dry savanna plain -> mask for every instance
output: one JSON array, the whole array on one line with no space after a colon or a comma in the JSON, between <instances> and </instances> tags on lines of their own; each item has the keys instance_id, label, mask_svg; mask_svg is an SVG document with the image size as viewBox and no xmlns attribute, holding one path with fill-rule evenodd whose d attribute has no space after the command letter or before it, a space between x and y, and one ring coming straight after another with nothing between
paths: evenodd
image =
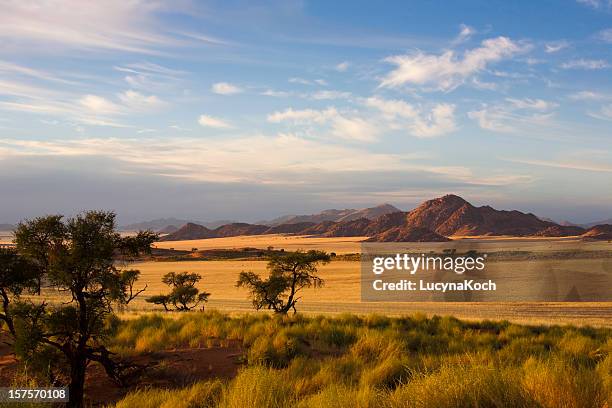
<instances>
[{"instance_id":1,"label":"dry savanna plain","mask_svg":"<svg viewBox=\"0 0 612 408\"><path fill-rule=\"evenodd\" d=\"M267 261L248 256L222 260L217 257L198 256L199 252L242 250L246 248L265 250L269 249L291 251L317 249L338 255L332 262L319 268L319 273L325 282L324 287L304 289L299 302L299 311L308 314L375 313L396 316L419 312L430 315L449 315L466 320L504 320L525 324L564 324L612 327L612 302L606 302L483 302L417 302L401 301L366 302L361 299L361 266L359 255L364 237L340 237L328 238L277 234L177 241L162 241L155 244L155 248L191 252L194 256L182 256L180 260L154 259L133 263L128 266L141 271L140 286L148 286L144 295L161 294L168 290L160 278L168 272L188 272L201 274L202 280L197 284L200 289L212 293L206 308L225 312L238 313L253 310L247 290L234 286L241 271L252 271L265 276ZM605 241L584 241L574 238L455 237L451 243L409 243L406 248L415 253L441 252L449 247L461 252L476 249L483 252L501 254L498 260L493 260L486 266L500 275L523 269L533 269L532 281L523 283L530 286L537 285L545 287L548 283L543 275L546 270L569 270L588 281L588 273L592 270L603 270L612 274L612 243ZM132 315L154 310L158 307L145 302L142 296L131 303L127 312ZM0 234L0 243L8 243L12 240L8 233ZM57 294L47 293L52 300Z\"/></svg>"},{"instance_id":2,"label":"dry savanna plain","mask_svg":"<svg viewBox=\"0 0 612 408\"><path fill-rule=\"evenodd\" d=\"M218 249L226 250L248 248L266 249L270 247L287 251L318 249L338 254L337 259L320 268L320 275L326 282L322 288L304 290L298 306L301 312L312 314L335 314L348 312L361 314L378 313L395 316L409 313L422 312L428 315L451 315L463 319L476 319L507 320L519 323L542 324L572 324L579 325L612 326L612 303L598 302L552 302L548 303L496 302L479 303L459 302L361 302L361 280L359 255L364 237L348 237L326 238L282 235L262 235L195 240L158 242L155 246L164 249L204 251ZM510 273L518 268L533 268L535 274L542 269L535 266L541 261L556 269L568 269L581 273L587 273L591 270L604 268L612 273L612 244L606 241L585 242L574 239L519 239L511 237L482 238L457 238L451 243L411 243L408 248L418 253L439 252L450 246L460 252L476 248L489 253L526 254L530 255L491 262L490 267L502 273ZM162 293L165 289L159 278L168 272L192 271L203 276L200 287L212 294L207 307L224 311L237 312L247 311L252 309L246 290L236 288L235 283L239 273L243 271L252 271L265 274L267 261L248 259L214 260L199 259L191 261L149 261L138 263L132 266L140 270L142 283L148 285L147 293ZM151 308L141 300L132 305L134 311ZM536 281L540 278L534 275ZM560 254L560 259L555 259Z\"/></svg>"}]
</instances>

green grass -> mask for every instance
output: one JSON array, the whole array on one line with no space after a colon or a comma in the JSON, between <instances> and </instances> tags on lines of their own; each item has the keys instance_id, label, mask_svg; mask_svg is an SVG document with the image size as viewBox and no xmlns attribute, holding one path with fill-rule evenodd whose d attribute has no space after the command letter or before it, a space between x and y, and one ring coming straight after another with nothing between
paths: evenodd
<instances>
[{"instance_id":1,"label":"green grass","mask_svg":"<svg viewBox=\"0 0 612 408\"><path fill-rule=\"evenodd\" d=\"M114 329L113 348L125 354L181 347L203 347L240 341L244 349L244 366L233 380L200 382L181 390L142 390L130 394L116 406L124 408L156 406L201 407L382 407L608 407L612 407L612 330L553 326L524 326L503 322L466 322L450 317L427 318L423 315L395 318L374 315L363 317L348 314L337 317L277 317L264 314L249 314L234 317L214 312L167 316L154 314L126 320L108 322Z\"/></svg>"},{"instance_id":2,"label":"green grass","mask_svg":"<svg viewBox=\"0 0 612 408\"><path fill-rule=\"evenodd\" d=\"M417 314L409 317L393 318L376 315L365 316L343 315L336 317L278 317L265 314L248 314L232 317L216 312L170 315L155 314L109 322L114 331L113 348L125 354L181 347L203 347L237 341L243 344L245 365L232 380L202 382L181 390L145 390L131 393L116 406L125 408L147 406L209 407L380 407L612 407L612 330L563 326L524 326L503 322L466 322L450 317L427 317Z\"/></svg>"}]
</instances>

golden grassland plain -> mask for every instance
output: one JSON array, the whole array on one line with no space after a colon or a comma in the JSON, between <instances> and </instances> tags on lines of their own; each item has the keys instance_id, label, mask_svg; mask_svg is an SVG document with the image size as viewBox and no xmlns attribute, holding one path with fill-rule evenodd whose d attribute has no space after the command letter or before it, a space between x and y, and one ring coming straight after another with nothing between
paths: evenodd
<instances>
[{"instance_id":1,"label":"golden grassland plain","mask_svg":"<svg viewBox=\"0 0 612 408\"><path fill-rule=\"evenodd\" d=\"M612 303L596 302L519 303L513 302L462 303L446 302L361 302L360 262L353 260L335 260L320 268L320 275L326 282L324 287L315 289L304 289L299 304L300 311L308 313L381 313L389 315L400 315L419 311L431 315L435 314L450 315L465 319L504 319L520 323L541 324L563 323L581 325L612 326ZM147 293L152 294L162 293L167 290L159 280L165 273L187 271L201 274L203 278L199 286L212 294L208 307L226 311L246 311L251 308L247 291L234 286L239 273L243 271L266 272L266 260L218 260L212 261L146 262L133 265L142 272L141 280L148 285ZM263 236L249 236L196 240L157 242L159 248L190 249L232 249L248 247L284 249L288 251L316 249L339 254L360 253L362 237L350 237L328 238L276 235ZM612 250L611 243L598 241L586 242L575 239L528 239L483 237L476 239L454 241L452 247L460 251L476 248L485 251L526 251L535 252L558 251L572 251L578 248L583 251L601 251ZM601 269L602 262L611 260L593 259L567 259L556 261L547 261L547 266L568 269L579 272L587 272L595 268ZM409 247L415 251L439 251L448 247L448 243L409 243ZM503 261L490 265L494 269L500 271L523 267L525 263ZM133 309L150 309L141 299L134 304Z\"/></svg>"},{"instance_id":2,"label":"golden grassland plain","mask_svg":"<svg viewBox=\"0 0 612 408\"><path fill-rule=\"evenodd\" d=\"M297 308L306 314L379 313L396 316L420 311L428 315L451 315L462 319L477 320L485 319L504 320L528 324L572 324L577 325L612 326L612 302L560 302L538 303L512 302L461 303L451 302L361 302L360 262L355 260L334 260L330 264L320 267L320 275L325 281L324 287L315 289L304 289ZM195 272L203 277L198 287L212 294L206 308L230 312L244 312L252 310L247 290L234 287L240 271L251 271L265 275L267 262L263 260L235 259L231 260L157 261L138 262L129 266L141 271L140 285L148 285L144 296L164 293L169 289L161 283L161 277L168 272ZM290 251L315 249L342 254L360 253L362 237L346 237L330 238L278 235L260 235L196 240L156 242L155 247L160 248L182 250L238 249L247 247L264 249L268 247ZM524 251L535 252L558 251L571 251L578 248L582 251L612 251L612 244L605 241L586 242L575 239L527 239L500 237L481 237L477 239L464 239L453 241L451 246L459 252L475 248L488 252L503 251ZM559 264L564 268L579 272L587 272L595 268L601 269L602 262L611 262L612 259L587 258L546 261L550 265ZM415 251L439 251L449 247L449 243L409 243L409 247ZM512 261L500 261L490 266L501 271L522 267L526 264ZM153 310L154 306L145 302L142 296L130 305L130 310L136 312Z\"/></svg>"}]
</instances>

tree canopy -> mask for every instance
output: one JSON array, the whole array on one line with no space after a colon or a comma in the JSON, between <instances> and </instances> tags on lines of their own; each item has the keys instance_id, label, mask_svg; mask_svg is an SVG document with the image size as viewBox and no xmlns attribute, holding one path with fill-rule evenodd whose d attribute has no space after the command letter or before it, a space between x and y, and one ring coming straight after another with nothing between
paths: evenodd
<instances>
[{"instance_id":1,"label":"tree canopy","mask_svg":"<svg viewBox=\"0 0 612 408\"><path fill-rule=\"evenodd\" d=\"M267 267L269 274L268 278L263 279L252 271L240 273L236 287L245 287L249 289L253 305L258 310L264 308L273 310L277 313L286 314L292 309L296 313L296 304L301 297L296 295L305 287L320 287L325 283L317 274L319 265L330 262L330 256L322 251L311 250L307 252L298 251L281 255L275 255L268 263Z\"/></svg>"},{"instance_id":2,"label":"tree canopy","mask_svg":"<svg viewBox=\"0 0 612 408\"><path fill-rule=\"evenodd\" d=\"M191 310L203 302L207 302L210 295L208 292L200 292L195 286L201 279L200 275L195 273L181 272L182 273L170 272L162 277L162 282L172 288L171 292L166 295L158 295L152 296L146 299L147 302L163 306L166 311L174 310L181 311L186 311Z\"/></svg>"},{"instance_id":3,"label":"tree canopy","mask_svg":"<svg viewBox=\"0 0 612 408\"><path fill-rule=\"evenodd\" d=\"M127 304L144 289L134 289L140 271L120 269L126 262L143 253L150 252L150 246L158 237L148 230L131 237L123 237L115 231L115 213L102 211L89 211L64 221L63 216L46 216L20 222L15 231L15 249L0 250L0 294L3 300L3 309L0 318L4 322L17 356L28 362L30 367L44 368L49 381L54 384L68 384L70 397L69 406L80 407L83 403L85 371L91 361L99 362L111 378L122 385L134 366L117 359L104 345L109 330L105 322L116 306ZM53 290L67 297L67 302L51 304L44 300L23 300L23 293L40 294L42 289Z\"/></svg>"}]
</instances>

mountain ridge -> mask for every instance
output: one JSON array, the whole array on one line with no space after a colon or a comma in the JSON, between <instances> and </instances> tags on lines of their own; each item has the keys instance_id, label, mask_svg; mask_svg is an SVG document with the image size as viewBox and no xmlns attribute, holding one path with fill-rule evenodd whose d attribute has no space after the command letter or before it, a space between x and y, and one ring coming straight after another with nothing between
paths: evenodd
<instances>
[{"instance_id":1,"label":"mountain ridge","mask_svg":"<svg viewBox=\"0 0 612 408\"><path fill-rule=\"evenodd\" d=\"M271 226L261 224L233 223L211 229L195 224L186 225L175 232L167 235L162 240L173 240L196 239L245 235L277 234L314 235L325 237L365 236L370 241L392 242L394 240L402 242L446 241L450 237L473 236L541 236L548 237L581 236L587 232L583 227L562 225L538 217L531 213L525 213L515 210L498 210L488 205L477 207L457 195L449 194L444 196L425 201L411 211L405 212L387 204L360 210L328 210L309 216L295 216L286 220L298 222L287 222ZM592 237L596 239L607 234L604 227L603 231L593 232ZM306 217L314 217L323 221L301 221ZM334 216L337 220L323 219ZM377 212L383 213L374 217Z\"/></svg>"}]
</instances>

